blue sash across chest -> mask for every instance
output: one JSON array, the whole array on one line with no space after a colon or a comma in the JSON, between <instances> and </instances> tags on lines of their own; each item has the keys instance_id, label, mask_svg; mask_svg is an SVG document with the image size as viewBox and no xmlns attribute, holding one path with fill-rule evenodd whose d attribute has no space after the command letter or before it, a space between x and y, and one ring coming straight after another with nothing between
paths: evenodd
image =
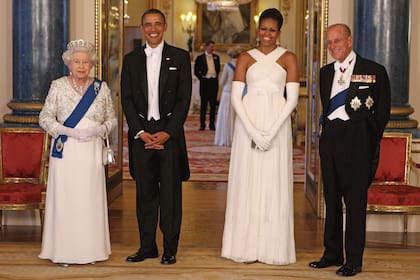
<instances>
[{"instance_id":1,"label":"blue sash across chest","mask_svg":"<svg viewBox=\"0 0 420 280\"><path fill-rule=\"evenodd\" d=\"M94 80L85 93L73 111L65 121L63 125L67 127L73 128L76 126L86 113L95 99L100 90L102 81L98 80L99 79L94 79ZM52 148L51 157L62 158L62 153L64 148L64 144L67 140L68 136L66 135L59 135L54 141Z\"/></svg>"},{"instance_id":2,"label":"blue sash across chest","mask_svg":"<svg viewBox=\"0 0 420 280\"><path fill-rule=\"evenodd\" d=\"M338 93L332 98L331 98L328 109L326 113L321 115L320 117L319 124L322 125L327 117L338 108L343 105L345 104L348 92L348 88Z\"/></svg>"}]
</instances>

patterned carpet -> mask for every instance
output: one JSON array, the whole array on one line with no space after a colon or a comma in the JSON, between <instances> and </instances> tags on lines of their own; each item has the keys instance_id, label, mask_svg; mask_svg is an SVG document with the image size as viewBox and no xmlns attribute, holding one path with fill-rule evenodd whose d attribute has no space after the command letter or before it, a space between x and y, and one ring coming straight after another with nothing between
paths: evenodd
<instances>
[{"instance_id":1,"label":"patterned carpet","mask_svg":"<svg viewBox=\"0 0 420 280\"><path fill-rule=\"evenodd\" d=\"M198 131L199 123L199 115L189 115L185 124L186 139L190 165L191 175L190 181L215 181L226 182L228 177L230 154L230 147L217 146L213 145L214 135L214 131L207 130L203 131ZM294 170L294 182L304 182L304 146L299 146L294 148L293 154ZM123 149L124 161L124 173L123 178L126 179L132 179L131 178L128 172L128 158L127 137L127 126L125 123L124 128L124 145Z\"/></svg>"}]
</instances>

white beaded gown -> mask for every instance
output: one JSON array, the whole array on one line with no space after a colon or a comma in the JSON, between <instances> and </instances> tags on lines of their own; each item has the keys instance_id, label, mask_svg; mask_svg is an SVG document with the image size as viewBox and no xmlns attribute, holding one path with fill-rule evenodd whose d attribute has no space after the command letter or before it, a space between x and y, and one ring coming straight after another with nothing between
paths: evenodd
<instances>
[{"instance_id":1,"label":"white beaded gown","mask_svg":"<svg viewBox=\"0 0 420 280\"><path fill-rule=\"evenodd\" d=\"M292 142L291 121L289 117L281 126L268 151L260 151L251 147L251 139L242 124L240 119L236 117L228 181L227 205L226 210L222 249L222 256L238 262L248 262L257 261L269 264L284 265L296 262L294 234L293 188L292 153ZM279 115L286 101L284 95L286 79L286 71L276 61L286 50L280 47L266 55L255 48L247 52L257 61L249 67L246 75L247 93L242 100L248 117L255 127L262 131L267 131Z\"/></svg>"},{"instance_id":2,"label":"white beaded gown","mask_svg":"<svg viewBox=\"0 0 420 280\"><path fill-rule=\"evenodd\" d=\"M234 70L227 64L224 66L220 81L220 84L223 88L217 114L216 127L214 142L214 145L223 146L231 146L232 144L234 124L234 111L231 105L231 95L232 83L234 72ZM234 67L236 59L230 62Z\"/></svg>"},{"instance_id":3,"label":"white beaded gown","mask_svg":"<svg viewBox=\"0 0 420 280\"><path fill-rule=\"evenodd\" d=\"M55 263L83 264L107 260L111 252L108 219L108 214L104 167L102 163L102 147L103 139L99 137L83 142L69 136L64 145L62 158L50 157L47 188L45 217L42 240L42 248L39 257L43 259L49 259ZM40 125L53 137L52 142L58 136L57 129L58 124L64 122L71 113L82 97L73 90L65 76L52 82L50 89L43 108L40 114ZM85 115L75 128L86 128L96 123L105 124L109 133L116 125L116 120L109 88L103 81L100 91Z\"/></svg>"}]
</instances>

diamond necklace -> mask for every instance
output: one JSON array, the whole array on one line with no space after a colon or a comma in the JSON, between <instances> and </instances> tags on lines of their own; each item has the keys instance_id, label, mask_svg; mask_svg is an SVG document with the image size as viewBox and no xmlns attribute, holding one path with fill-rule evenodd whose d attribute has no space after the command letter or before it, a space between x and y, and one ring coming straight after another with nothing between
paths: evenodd
<instances>
[{"instance_id":1,"label":"diamond necklace","mask_svg":"<svg viewBox=\"0 0 420 280\"><path fill-rule=\"evenodd\" d=\"M88 85L89 78L87 78L85 84L83 86L79 86L76 82L76 81L73 76L72 78L71 76L72 84L74 88L78 93L82 95L85 91Z\"/></svg>"}]
</instances>

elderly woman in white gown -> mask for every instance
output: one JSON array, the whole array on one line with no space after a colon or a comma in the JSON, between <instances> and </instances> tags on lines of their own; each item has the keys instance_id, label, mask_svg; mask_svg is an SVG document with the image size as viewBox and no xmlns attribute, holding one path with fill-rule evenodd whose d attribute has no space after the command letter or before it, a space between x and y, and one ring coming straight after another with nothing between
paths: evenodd
<instances>
[{"instance_id":1,"label":"elderly woman in white gown","mask_svg":"<svg viewBox=\"0 0 420 280\"><path fill-rule=\"evenodd\" d=\"M102 148L104 139L116 125L117 121L109 88L105 82L89 77L89 72L98 60L93 45L83 40L70 41L62 57L70 72L70 76L65 76L52 81L44 106L39 115L39 124L52 136L51 151L48 176L45 218L40 258L47 259L64 266L71 264L90 264L108 259L111 253L107 209L106 185L104 168L102 160Z\"/></svg>"}]
</instances>

